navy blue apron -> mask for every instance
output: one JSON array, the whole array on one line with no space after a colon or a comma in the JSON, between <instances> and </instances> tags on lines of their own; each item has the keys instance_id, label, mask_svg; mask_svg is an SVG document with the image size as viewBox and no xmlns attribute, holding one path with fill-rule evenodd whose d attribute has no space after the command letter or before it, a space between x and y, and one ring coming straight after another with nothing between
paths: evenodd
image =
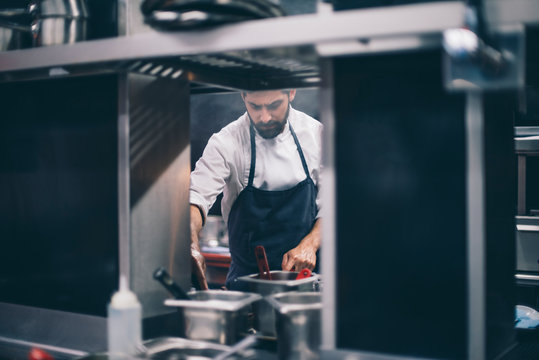
<instances>
[{"instance_id":1,"label":"navy blue apron","mask_svg":"<svg viewBox=\"0 0 539 360\"><path fill-rule=\"evenodd\" d=\"M272 191L258 189L252 186L255 172L256 155L254 125L250 124L251 156L251 163L248 184L241 192L231 208L228 221L229 244L232 261L227 275L226 286L228 290L237 290L248 291L247 283L237 281L237 277L259 272L254 251L256 246L261 245L265 247L270 270L281 270L282 259L284 254L298 245L301 240L310 232L316 219L317 208L316 203L317 188L310 176L301 146L289 121L290 131L294 139L307 178L288 190Z\"/></svg>"}]
</instances>

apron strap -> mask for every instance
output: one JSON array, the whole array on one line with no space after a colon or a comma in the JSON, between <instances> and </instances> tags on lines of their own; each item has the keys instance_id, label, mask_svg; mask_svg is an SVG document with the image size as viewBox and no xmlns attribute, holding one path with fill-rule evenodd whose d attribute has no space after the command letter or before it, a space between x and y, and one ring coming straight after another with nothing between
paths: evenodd
<instances>
[{"instance_id":1,"label":"apron strap","mask_svg":"<svg viewBox=\"0 0 539 360\"><path fill-rule=\"evenodd\" d=\"M310 179L310 176L308 168L302 149L298 139L293 129L290 121L288 121L290 130L296 144L298 152L300 156L303 167L307 178Z\"/></svg>"},{"instance_id":2,"label":"apron strap","mask_svg":"<svg viewBox=\"0 0 539 360\"><path fill-rule=\"evenodd\" d=\"M254 177L256 160L256 153L255 138L254 127L252 121L250 121L250 132L251 152L251 162L249 176L248 182L248 186L252 186Z\"/></svg>"},{"instance_id":3,"label":"apron strap","mask_svg":"<svg viewBox=\"0 0 539 360\"><path fill-rule=\"evenodd\" d=\"M256 161L255 131L252 121L250 121L250 132L251 154L251 162L248 182L248 186L252 186L254 177ZM292 135L298 151L307 179L310 179L310 176L307 164L300 144L296 134L292 127L290 120L288 120L289 128Z\"/></svg>"}]
</instances>

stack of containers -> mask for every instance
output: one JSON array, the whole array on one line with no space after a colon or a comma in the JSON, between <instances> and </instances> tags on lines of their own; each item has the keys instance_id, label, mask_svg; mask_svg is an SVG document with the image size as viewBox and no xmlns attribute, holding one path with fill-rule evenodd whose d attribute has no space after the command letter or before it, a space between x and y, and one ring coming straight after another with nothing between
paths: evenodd
<instances>
[{"instance_id":1,"label":"stack of containers","mask_svg":"<svg viewBox=\"0 0 539 360\"><path fill-rule=\"evenodd\" d=\"M319 275L313 274L309 277L297 280L298 272L280 271L270 271L271 276L271 280L261 279L259 273L240 277L239 276L238 281L248 282L250 292L261 295L264 299L253 304L255 319L255 328L260 335L270 338L277 338L275 310L269 301L269 297L276 294L291 292L312 292L318 289Z\"/></svg>"}]
</instances>

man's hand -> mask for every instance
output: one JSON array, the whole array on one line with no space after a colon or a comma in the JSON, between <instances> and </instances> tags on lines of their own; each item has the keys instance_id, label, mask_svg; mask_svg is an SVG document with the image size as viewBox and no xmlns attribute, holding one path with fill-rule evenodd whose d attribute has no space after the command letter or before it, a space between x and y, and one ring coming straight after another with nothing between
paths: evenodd
<instances>
[{"instance_id":1,"label":"man's hand","mask_svg":"<svg viewBox=\"0 0 539 360\"><path fill-rule=\"evenodd\" d=\"M190 205L190 214L191 220L190 224L191 232L191 266L192 274L194 274L202 290L207 290L208 286L205 274L206 269L206 265L205 260L201 252L199 244L198 236L202 227L203 221L201 213L198 207L194 205Z\"/></svg>"},{"instance_id":2,"label":"man's hand","mask_svg":"<svg viewBox=\"0 0 539 360\"><path fill-rule=\"evenodd\" d=\"M313 270L316 265L316 253L320 246L320 225L321 221L319 217L315 222L309 234L302 239L298 246L284 254L281 267L286 271L293 271L291 270L299 271L306 268Z\"/></svg>"},{"instance_id":3,"label":"man's hand","mask_svg":"<svg viewBox=\"0 0 539 360\"><path fill-rule=\"evenodd\" d=\"M206 269L206 265L205 260L198 247L191 244L191 268L192 272L195 276L202 290L207 290L208 286L205 274Z\"/></svg>"},{"instance_id":4,"label":"man's hand","mask_svg":"<svg viewBox=\"0 0 539 360\"><path fill-rule=\"evenodd\" d=\"M282 269L286 271L291 271L294 269L297 271L307 268L310 270L313 270L316 264L316 250L314 247L307 245L303 245L300 243L297 247L292 249L284 254L282 264Z\"/></svg>"}]
</instances>

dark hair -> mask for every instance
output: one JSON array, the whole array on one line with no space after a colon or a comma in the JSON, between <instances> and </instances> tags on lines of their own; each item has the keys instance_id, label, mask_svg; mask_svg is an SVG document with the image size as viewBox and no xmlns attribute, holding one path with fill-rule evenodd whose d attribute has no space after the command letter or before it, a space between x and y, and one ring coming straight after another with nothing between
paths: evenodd
<instances>
[{"instance_id":1,"label":"dark hair","mask_svg":"<svg viewBox=\"0 0 539 360\"><path fill-rule=\"evenodd\" d=\"M243 96L244 98L247 93L252 93L257 91L241 91L242 98ZM281 92L286 93L284 94L290 95L290 91L292 90L286 89L281 89ZM261 89L260 91L262 91Z\"/></svg>"}]
</instances>

